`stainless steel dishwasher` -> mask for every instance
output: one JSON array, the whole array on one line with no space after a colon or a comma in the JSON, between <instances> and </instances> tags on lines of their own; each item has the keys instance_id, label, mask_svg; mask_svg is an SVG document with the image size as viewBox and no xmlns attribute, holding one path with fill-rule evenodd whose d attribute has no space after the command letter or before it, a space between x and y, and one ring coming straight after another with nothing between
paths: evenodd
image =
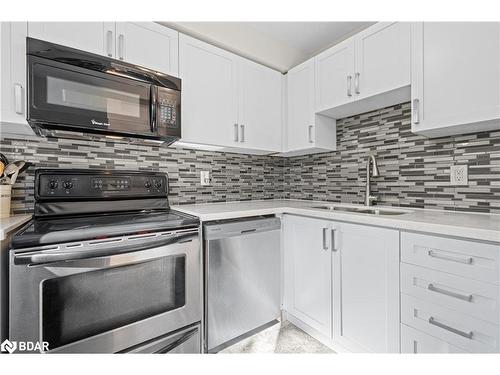
<instances>
[{"instance_id":1,"label":"stainless steel dishwasher","mask_svg":"<svg viewBox=\"0 0 500 375\"><path fill-rule=\"evenodd\" d=\"M280 219L275 217L253 217L251 218L213 222L204 225L205 252L205 349L209 352L216 352L276 322L280 315Z\"/></svg>"}]
</instances>

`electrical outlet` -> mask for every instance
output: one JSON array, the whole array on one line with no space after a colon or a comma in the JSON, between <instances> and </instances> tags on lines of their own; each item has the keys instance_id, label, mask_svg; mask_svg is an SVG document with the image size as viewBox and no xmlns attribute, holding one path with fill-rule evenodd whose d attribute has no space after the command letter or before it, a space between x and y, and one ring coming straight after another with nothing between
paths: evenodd
<instances>
[{"instance_id":1,"label":"electrical outlet","mask_svg":"<svg viewBox=\"0 0 500 375\"><path fill-rule=\"evenodd\" d=\"M209 186L210 184L210 172L208 171L201 171L200 174L200 181L202 186Z\"/></svg>"},{"instance_id":2,"label":"electrical outlet","mask_svg":"<svg viewBox=\"0 0 500 375\"><path fill-rule=\"evenodd\" d=\"M451 185L461 186L468 185L468 166L466 165L455 165L450 167L450 181Z\"/></svg>"}]
</instances>

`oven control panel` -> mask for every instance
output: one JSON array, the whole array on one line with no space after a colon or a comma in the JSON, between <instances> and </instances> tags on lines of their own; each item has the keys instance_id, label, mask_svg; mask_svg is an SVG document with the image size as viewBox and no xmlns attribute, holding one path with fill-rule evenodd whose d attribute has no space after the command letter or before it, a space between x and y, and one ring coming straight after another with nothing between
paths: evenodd
<instances>
[{"instance_id":1,"label":"oven control panel","mask_svg":"<svg viewBox=\"0 0 500 375\"><path fill-rule=\"evenodd\" d=\"M39 170L36 172L35 185L35 196L37 200L68 199L78 199L115 198L120 199L150 197L166 197L168 192L168 179L166 174L159 173L123 172L92 171L88 170L80 171L75 171L64 173L60 171L48 170Z\"/></svg>"}]
</instances>

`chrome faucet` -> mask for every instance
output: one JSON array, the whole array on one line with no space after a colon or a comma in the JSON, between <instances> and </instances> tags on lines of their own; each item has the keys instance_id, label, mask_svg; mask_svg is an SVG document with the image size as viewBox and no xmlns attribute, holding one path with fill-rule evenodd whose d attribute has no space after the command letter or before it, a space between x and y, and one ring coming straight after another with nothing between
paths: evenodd
<instances>
[{"instance_id":1,"label":"chrome faucet","mask_svg":"<svg viewBox=\"0 0 500 375\"><path fill-rule=\"evenodd\" d=\"M372 171L371 176L376 177L380 176L379 172L377 162L374 155L373 154L369 154L366 165L366 180L365 201L365 205L367 206L371 206L373 201L374 201L378 198L376 197L371 195L370 186L370 164L372 164Z\"/></svg>"}]
</instances>

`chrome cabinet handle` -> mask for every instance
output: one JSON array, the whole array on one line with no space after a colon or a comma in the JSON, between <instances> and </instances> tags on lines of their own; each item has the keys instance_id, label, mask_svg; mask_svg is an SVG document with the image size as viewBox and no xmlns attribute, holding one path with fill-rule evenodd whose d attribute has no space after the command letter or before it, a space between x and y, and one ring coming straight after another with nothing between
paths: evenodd
<instances>
[{"instance_id":1,"label":"chrome cabinet handle","mask_svg":"<svg viewBox=\"0 0 500 375\"><path fill-rule=\"evenodd\" d=\"M352 95L351 89L352 87L352 77L353 76L349 75L347 77L347 96L351 97Z\"/></svg>"},{"instance_id":2,"label":"chrome cabinet handle","mask_svg":"<svg viewBox=\"0 0 500 375\"><path fill-rule=\"evenodd\" d=\"M359 80L360 82L360 73L358 72L356 73L355 74L355 92L356 94L360 94L360 90L359 88L360 84Z\"/></svg>"},{"instance_id":3,"label":"chrome cabinet handle","mask_svg":"<svg viewBox=\"0 0 500 375\"><path fill-rule=\"evenodd\" d=\"M431 291L449 296L455 298L470 302L472 301L473 296L472 294L468 295L464 295L450 291L437 287L435 287L431 282L427 287L428 290Z\"/></svg>"},{"instance_id":4,"label":"chrome cabinet handle","mask_svg":"<svg viewBox=\"0 0 500 375\"><path fill-rule=\"evenodd\" d=\"M312 134L313 127L314 126L310 125L308 127L308 139L309 143L313 143Z\"/></svg>"},{"instance_id":5,"label":"chrome cabinet handle","mask_svg":"<svg viewBox=\"0 0 500 375\"><path fill-rule=\"evenodd\" d=\"M124 60L124 35L122 34L120 34L118 40L118 52L119 58L120 60Z\"/></svg>"},{"instance_id":6,"label":"chrome cabinet handle","mask_svg":"<svg viewBox=\"0 0 500 375\"><path fill-rule=\"evenodd\" d=\"M22 85L18 83L17 82L14 86L14 94L15 108L15 113L19 114L23 114L23 94L22 96L23 90Z\"/></svg>"},{"instance_id":7,"label":"chrome cabinet handle","mask_svg":"<svg viewBox=\"0 0 500 375\"><path fill-rule=\"evenodd\" d=\"M107 33L107 43L106 41L107 47L107 55L108 57L112 57L113 56L112 49L113 32L110 30L108 30Z\"/></svg>"},{"instance_id":8,"label":"chrome cabinet handle","mask_svg":"<svg viewBox=\"0 0 500 375\"><path fill-rule=\"evenodd\" d=\"M471 264L473 263L473 259L472 257L462 258L439 254L435 253L432 249L428 251L428 256L444 260L454 261L455 262L467 264Z\"/></svg>"},{"instance_id":9,"label":"chrome cabinet handle","mask_svg":"<svg viewBox=\"0 0 500 375\"><path fill-rule=\"evenodd\" d=\"M329 248L327 244L327 234L328 228L323 228L323 250L328 250Z\"/></svg>"},{"instance_id":10,"label":"chrome cabinet handle","mask_svg":"<svg viewBox=\"0 0 500 375\"><path fill-rule=\"evenodd\" d=\"M240 142L242 143L245 142L245 127L244 125L240 125L241 134L240 138Z\"/></svg>"},{"instance_id":11,"label":"chrome cabinet handle","mask_svg":"<svg viewBox=\"0 0 500 375\"><path fill-rule=\"evenodd\" d=\"M419 124L419 99L414 99L413 102L413 123L415 124Z\"/></svg>"},{"instance_id":12,"label":"chrome cabinet handle","mask_svg":"<svg viewBox=\"0 0 500 375\"><path fill-rule=\"evenodd\" d=\"M473 331L465 332L457 329L444 324L437 321L431 316L428 320L429 324L433 325L446 330L453 333L469 339L472 339L473 335Z\"/></svg>"},{"instance_id":13,"label":"chrome cabinet handle","mask_svg":"<svg viewBox=\"0 0 500 375\"><path fill-rule=\"evenodd\" d=\"M238 125L236 122L234 125L234 141L237 142L238 142L239 138L238 129Z\"/></svg>"},{"instance_id":14,"label":"chrome cabinet handle","mask_svg":"<svg viewBox=\"0 0 500 375\"><path fill-rule=\"evenodd\" d=\"M338 251L338 248L336 248L336 244L335 235L337 230L334 228L332 228L331 231L331 235L332 251L334 252Z\"/></svg>"}]
</instances>

